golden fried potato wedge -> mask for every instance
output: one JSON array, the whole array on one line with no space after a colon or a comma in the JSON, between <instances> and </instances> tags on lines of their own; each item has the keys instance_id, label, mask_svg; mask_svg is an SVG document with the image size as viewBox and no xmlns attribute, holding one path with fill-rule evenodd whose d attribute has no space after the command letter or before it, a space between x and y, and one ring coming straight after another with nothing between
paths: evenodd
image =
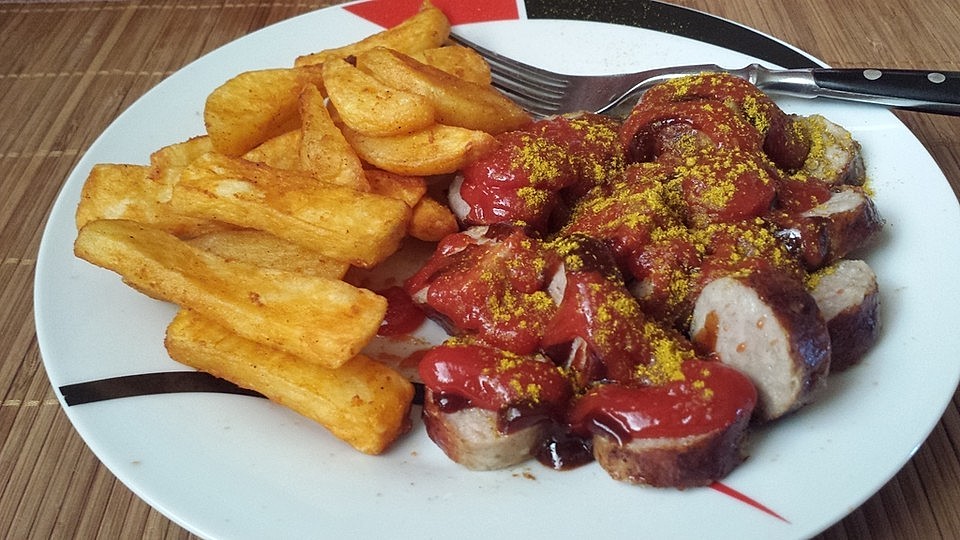
<instances>
[{"instance_id":1,"label":"golden fried potato wedge","mask_svg":"<svg viewBox=\"0 0 960 540\"><path fill-rule=\"evenodd\" d=\"M387 136L413 132L428 127L435 122L434 108L427 99L422 96L403 91L384 84L374 77L358 69L343 59L335 58L323 63L324 84L330 100L336 108L343 123L361 133L376 136Z\"/></svg>"},{"instance_id":2,"label":"golden fried potato wedge","mask_svg":"<svg viewBox=\"0 0 960 540\"><path fill-rule=\"evenodd\" d=\"M425 49L438 47L447 41L450 31L450 24L443 12L426 2L419 12L395 27L383 31L346 46L317 52L298 57L295 62L295 66L304 66L321 64L332 58L346 58L375 47L385 47L407 53L414 53Z\"/></svg>"},{"instance_id":3,"label":"golden fried potato wedge","mask_svg":"<svg viewBox=\"0 0 960 540\"><path fill-rule=\"evenodd\" d=\"M411 236L420 240L431 242L439 241L446 236L459 230L459 225L457 219L447 206L427 196L428 186L425 178L418 176L404 176L376 169L367 170L367 176L371 183L371 190L376 193L402 200L413 209L407 232Z\"/></svg>"},{"instance_id":4,"label":"golden fried potato wedge","mask_svg":"<svg viewBox=\"0 0 960 540\"><path fill-rule=\"evenodd\" d=\"M207 98L204 110L204 123L216 151L232 156L240 156L269 139L299 126L299 98L302 88L309 84L322 86L322 73L320 67L284 68L247 71L232 78L214 90Z\"/></svg>"},{"instance_id":5,"label":"golden fried potato wedge","mask_svg":"<svg viewBox=\"0 0 960 540\"><path fill-rule=\"evenodd\" d=\"M397 174L411 176L425 176L452 173L495 147L496 141L493 136L482 131L438 124L411 134L388 137L374 137L363 135L345 126L341 128L343 134L362 159L376 167Z\"/></svg>"},{"instance_id":6,"label":"golden fried potato wedge","mask_svg":"<svg viewBox=\"0 0 960 540\"><path fill-rule=\"evenodd\" d=\"M359 54L356 59L357 67L393 87L423 96L429 100L436 110L438 123L483 131L494 134L517 129L531 122L531 117L518 105L501 94L491 86L474 83L420 62L407 55L385 48L376 48Z\"/></svg>"},{"instance_id":7,"label":"golden fried potato wedge","mask_svg":"<svg viewBox=\"0 0 960 540\"><path fill-rule=\"evenodd\" d=\"M366 170L367 177L371 185L371 192L404 201L410 208L414 208L427 191L426 180L420 176L405 176L377 169Z\"/></svg>"},{"instance_id":8,"label":"golden fried potato wedge","mask_svg":"<svg viewBox=\"0 0 960 540\"><path fill-rule=\"evenodd\" d=\"M212 142L208 136L197 136L182 142L171 144L154 151L150 156L150 178L167 188L161 195L160 200L168 201L172 192L172 187L178 178L180 170L198 157L213 150Z\"/></svg>"},{"instance_id":9,"label":"golden fried potato wedge","mask_svg":"<svg viewBox=\"0 0 960 540\"><path fill-rule=\"evenodd\" d=\"M410 428L410 411L414 390L412 384L394 370L365 356L359 355L335 369L323 368L286 353L246 339L190 310L180 310L167 328L165 343L167 351L174 360L260 393L271 400L321 424L337 437L366 454L380 454Z\"/></svg>"},{"instance_id":10,"label":"golden fried potato wedge","mask_svg":"<svg viewBox=\"0 0 960 540\"><path fill-rule=\"evenodd\" d=\"M459 231L459 225L456 217L447 206L429 197L422 197L413 208L412 218L408 227L408 234L417 239L430 242L436 242L451 234Z\"/></svg>"},{"instance_id":11,"label":"golden fried potato wedge","mask_svg":"<svg viewBox=\"0 0 960 540\"><path fill-rule=\"evenodd\" d=\"M369 185L366 179L361 161L331 118L326 107L324 96L315 86L309 85L304 88L300 98L301 117L302 117L300 157L300 169L308 172L318 179L326 183L344 186L363 191L369 191Z\"/></svg>"},{"instance_id":12,"label":"golden fried potato wedge","mask_svg":"<svg viewBox=\"0 0 960 540\"><path fill-rule=\"evenodd\" d=\"M263 230L334 259L363 267L375 265L395 251L404 235L411 211L403 202L384 196L320 182L306 173L276 169L244 160L211 153L202 157L183 170L170 202L176 210L185 214L229 223L239 227Z\"/></svg>"},{"instance_id":13,"label":"golden fried potato wedge","mask_svg":"<svg viewBox=\"0 0 960 540\"><path fill-rule=\"evenodd\" d=\"M104 163L93 166L84 183L75 216L77 230L90 221L106 218L124 218L140 220L152 220L160 188L149 179L150 168L146 166L126 164L108 164Z\"/></svg>"},{"instance_id":14,"label":"golden fried potato wedge","mask_svg":"<svg viewBox=\"0 0 960 540\"><path fill-rule=\"evenodd\" d=\"M416 60L458 77L477 84L488 85L492 83L490 66L477 52L472 49L458 45L450 45L425 50L409 55Z\"/></svg>"},{"instance_id":15,"label":"golden fried potato wedge","mask_svg":"<svg viewBox=\"0 0 960 540\"><path fill-rule=\"evenodd\" d=\"M135 222L123 220L96 220L80 229L74 245L75 254L85 260L118 273L128 285L152 297L164 300L192 310L250 340L286 351L314 364L337 368L360 352L378 330L386 310L386 300L370 291L358 288L339 280L268 269L225 259L194 247L170 234Z\"/></svg>"},{"instance_id":16,"label":"golden fried potato wedge","mask_svg":"<svg viewBox=\"0 0 960 540\"><path fill-rule=\"evenodd\" d=\"M149 224L180 237L189 237L213 231L233 228L226 224L179 213L169 203L169 187L162 183L151 179L151 167L127 164L96 164L91 170L83 186L75 217L76 225L78 229L87 223L99 219L127 219Z\"/></svg>"},{"instance_id":17,"label":"golden fried potato wedge","mask_svg":"<svg viewBox=\"0 0 960 540\"><path fill-rule=\"evenodd\" d=\"M188 244L208 252L213 253L229 261L237 261L255 265L262 268L275 269L328 278L339 279L344 276L349 267L347 263L327 258L320 254L266 232L250 229L218 231L205 234L189 239Z\"/></svg>"},{"instance_id":18,"label":"golden fried potato wedge","mask_svg":"<svg viewBox=\"0 0 960 540\"><path fill-rule=\"evenodd\" d=\"M243 159L264 164L274 168L289 170L300 170L300 153L302 137L302 129L295 129L267 140L243 155Z\"/></svg>"}]
</instances>

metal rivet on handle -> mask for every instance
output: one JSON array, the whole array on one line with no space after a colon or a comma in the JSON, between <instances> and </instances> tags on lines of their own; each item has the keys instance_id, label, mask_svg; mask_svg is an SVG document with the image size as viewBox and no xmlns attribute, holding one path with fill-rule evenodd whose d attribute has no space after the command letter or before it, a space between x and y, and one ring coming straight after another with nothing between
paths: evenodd
<instances>
[{"instance_id":1,"label":"metal rivet on handle","mask_svg":"<svg viewBox=\"0 0 960 540\"><path fill-rule=\"evenodd\" d=\"M927 75L928 80L933 83L937 84L942 83L946 81L946 76L942 73L936 72L932 72Z\"/></svg>"},{"instance_id":2,"label":"metal rivet on handle","mask_svg":"<svg viewBox=\"0 0 960 540\"><path fill-rule=\"evenodd\" d=\"M874 81L878 79L882 76L882 72L878 70L874 69L867 69L863 71L863 76L868 80Z\"/></svg>"}]
</instances>

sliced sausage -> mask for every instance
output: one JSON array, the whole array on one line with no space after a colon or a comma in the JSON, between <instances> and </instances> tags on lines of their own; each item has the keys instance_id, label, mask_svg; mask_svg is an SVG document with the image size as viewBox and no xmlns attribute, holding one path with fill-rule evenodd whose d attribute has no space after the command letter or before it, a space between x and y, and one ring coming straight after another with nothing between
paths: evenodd
<instances>
[{"instance_id":1,"label":"sliced sausage","mask_svg":"<svg viewBox=\"0 0 960 540\"><path fill-rule=\"evenodd\" d=\"M841 184L862 185L865 180L865 168L859 143L854 139L849 131L820 115L797 117L796 122L806 134L810 142L810 150L801 169L802 173L828 183L837 185Z\"/></svg>"},{"instance_id":2,"label":"sliced sausage","mask_svg":"<svg viewBox=\"0 0 960 540\"><path fill-rule=\"evenodd\" d=\"M575 199L593 187L619 174L623 165L621 148L618 143L619 122L604 116L586 112L538 120L520 130L503 133L497 136L497 148L464 167L451 186L449 194L451 206L463 224L476 225L508 222L521 223L539 231L544 230L566 213L564 201Z\"/></svg>"},{"instance_id":3,"label":"sliced sausage","mask_svg":"<svg viewBox=\"0 0 960 540\"><path fill-rule=\"evenodd\" d=\"M801 283L778 272L757 271L744 275L732 275L716 279L705 286L695 303L690 332L694 343L701 352L716 354L721 361L738 369L748 376L756 386L759 394L758 420L772 420L797 409L811 400L815 392L825 381L829 368L831 351L829 334L817 304Z\"/></svg>"},{"instance_id":4,"label":"sliced sausage","mask_svg":"<svg viewBox=\"0 0 960 540\"><path fill-rule=\"evenodd\" d=\"M507 467L527 459L542 442L571 395L571 388L565 376L552 362L540 355L525 356L476 344L455 342L437 346L426 353L418 365L418 372L425 389L423 419L429 436L452 460L469 468L487 470Z\"/></svg>"},{"instance_id":5,"label":"sliced sausage","mask_svg":"<svg viewBox=\"0 0 960 540\"><path fill-rule=\"evenodd\" d=\"M878 339L881 327L880 318L880 297L876 276L867 263L861 260L843 260L817 273L812 277L810 290L826 322L830 334L832 351L831 371L836 372L846 369L857 363Z\"/></svg>"},{"instance_id":6,"label":"sliced sausage","mask_svg":"<svg viewBox=\"0 0 960 540\"><path fill-rule=\"evenodd\" d=\"M653 386L601 385L588 392L573 405L571 423L574 432L591 433L594 457L612 478L626 482L662 487L685 487L705 485L723 477L743 460L741 443L757 401L757 392L750 380L735 369L720 363L693 359L679 367L680 378L663 385Z\"/></svg>"},{"instance_id":7,"label":"sliced sausage","mask_svg":"<svg viewBox=\"0 0 960 540\"><path fill-rule=\"evenodd\" d=\"M743 460L740 444L749 423L749 415L723 429L718 429L708 433L676 438L667 437L634 439L622 445L612 437L598 435L593 438L593 453L599 465L615 480L658 487L672 487L681 488L707 485L724 477Z\"/></svg>"},{"instance_id":8,"label":"sliced sausage","mask_svg":"<svg viewBox=\"0 0 960 540\"><path fill-rule=\"evenodd\" d=\"M860 188L852 186L837 186L825 202L798 214L790 215L783 214L771 216L773 220L780 229L777 234L785 244L803 263L808 269L815 270L839 260L864 247L882 230L883 221L874 203Z\"/></svg>"},{"instance_id":9,"label":"sliced sausage","mask_svg":"<svg viewBox=\"0 0 960 540\"><path fill-rule=\"evenodd\" d=\"M448 413L442 412L430 389L426 389L424 407L422 416L428 436L453 461L471 470L493 470L506 468L528 460L546 435L546 424L539 423L506 433L499 431L499 413L477 407L470 407Z\"/></svg>"},{"instance_id":10,"label":"sliced sausage","mask_svg":"<svg viewBox=\"0 0 960 540\"><path fill-rule=\"evenodd\" d=\"M520 354L526 354L537 350L543 329L556 310L556 305L550 297L548 290L560 261L537 240L528 236L523 229L506 224L495 224L471 228L444 238L423 267L405 282L404 287L409 296L422 307L427 314L453 335L473 337L490 345L507 349Z\"/></svg>"}]
</instances>

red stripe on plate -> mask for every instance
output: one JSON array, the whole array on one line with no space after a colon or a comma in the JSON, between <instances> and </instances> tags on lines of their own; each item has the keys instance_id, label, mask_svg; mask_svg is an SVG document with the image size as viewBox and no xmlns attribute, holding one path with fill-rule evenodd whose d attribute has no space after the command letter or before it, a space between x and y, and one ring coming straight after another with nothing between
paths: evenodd
<instances>
[{"instance_id":1,"label":"red stripe on plate","mask_svg":"<svg viewBox=\"0 0 960 540\"><path fill-rule=\"evenodd\" d=\"M719 492L738 500L755 508L786 523L790 523L788 520L768 507L739 491L718 481L714 481L709 487Z\"/></svg>"},{"instance_id":2,"label":"red stripe on plate","mask_svg":"<svg viewBox=\"0 0 960 540\"><path fill-rule=\"evenodd\" d=\"M443 11L453 25L459 24L503 20L514 20L519 18L519 12L517 2L523 0L485 0L481 2L469 2L462 0L432 0L432 4ZM424 0L371 0L343 7L348 11L386 28L395 26L416 13L422 4Z\"/></svg>"}]
</instances>

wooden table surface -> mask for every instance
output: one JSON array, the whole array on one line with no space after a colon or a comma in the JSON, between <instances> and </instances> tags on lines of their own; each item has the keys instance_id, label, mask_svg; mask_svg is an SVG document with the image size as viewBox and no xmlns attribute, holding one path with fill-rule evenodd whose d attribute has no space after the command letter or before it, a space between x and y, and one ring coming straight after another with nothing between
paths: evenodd
<instances>
[{"instance_id":1,"label":"wooden table surface","mask_svg":"<svg viewBox=\"0 0 960 540\"><path fill-rule=\"evenodd\" d=\"M69 424L46 377L39 354L33 319L32 289L38 245L47 214L64 179L99 133L125 108L168 75L204 53L266 25L338 2L185 0L89 2L13 3L0 1L0 327L0 538L64 538L188 537L192 536L137 498L98 461ZM790 43L837 67L854 66L915 67L960 70L960 4L953 0L803 0L761 3L754 0L681 0L676 3L734 20ZM873 497L823 534L822 538L960 538L960 397L956 394L942 419L908 464ZM960 192L960 118L910 113L897 113L942 167L956 194ZM946 233L947 241L956 241L956 231Z\"/></svg>"}]
</instances>

